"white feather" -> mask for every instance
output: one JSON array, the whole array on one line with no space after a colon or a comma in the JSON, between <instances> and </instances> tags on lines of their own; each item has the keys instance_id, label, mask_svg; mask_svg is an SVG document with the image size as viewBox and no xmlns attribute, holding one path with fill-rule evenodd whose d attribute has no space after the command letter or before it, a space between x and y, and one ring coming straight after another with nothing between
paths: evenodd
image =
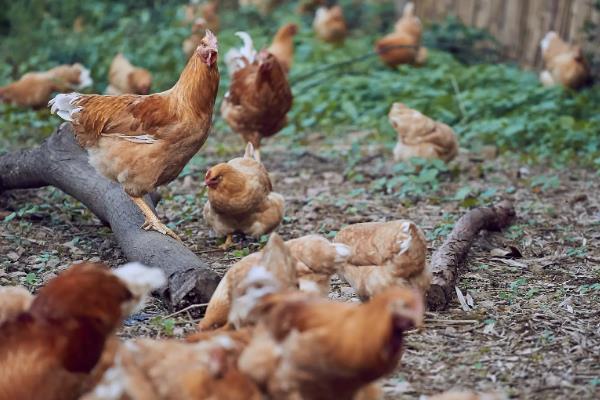
<instances>
[{"instance_id":1,"label":"white feather","mask_svg":"<svg viewBox=\"0 0 600 400\"><path fill-rule=\"evenodd\" d=\"M232 75L238 70L256 61L257 53L253 45L252 37L246 32L239 31L241 32L236 32L236 36L240 37L243 43L242 47L238 49L234 48L228 51L225 56L225 62L228 68L229 74Z\"/></svg>"},{"instance_id":2,"label":"white feather","mask_svg":"<svg viewBox=\"0 0 600 400\"><path fill-rule=\"evenodd\" d=\"M553 31L551 31L546 34L542 40L541 39L540 45L542 52L545 52L549 46L551 41L556 37L557 37L557 33Z\"/></svg>"},{"instance_id":3,"label":"white feather","mask_svg":"<svg viewBox=\"0 0 600 400\"><path fill-rule=\"evenodd\" d=\"M91 77L90 71L86 68L82 66L80 72L80 83L77 87L77 89L83 89L83 88L91 86L93 84L93 80Z\"/></svg>"},{"instance_id":4,"label":"white feather","mask_svg":"<svg viewBox=\"0 0 600 400\"><path fill-rule=\"evenodd\" d=\"M112 134L102 134L102 136L123 139L134 143L143 144L152 144L158 141L154 136L148 134L138 135L128 135L116 133Z\"/></svg>"},{"instance_id":5,"label":"white feather","mask_svg":"<svg viewBox=\"0 0 600 400\"><path fill-rule=\"evenodd\" d=\"M411 223L410 222L406 222L402 224L401 228L402 232L407 234L408 238L402 241L399 241L400 249L400 250L399 254L403 254L405 252L411 247L412 241L412 236L410 232Z\"/></svg>"},{"instance_id":6,"label":"white feather","mask_svg":"<svg viewBox=\"0 0 600 400\"><path fill-rule=\"evenodd\" d=\"M139 310L144 304L147 297L152 291L161 287L167 283L167 279L163 271L158 268L148 267L138 262L130 262L112 271L120 280L124 282L133 295L133 300L125 305L125 312L130 313Z\"/></svg>"},{"instance_id":7,"label":"white feather","mask_svg":"<svg viewBox=\"0 0 600 400\"><path fill-rule=\"evenodd\" d=\"M345 262L347 258L351 255L351 249L349 246L339 243L334 243L336 254L334 261L336 263L340 263Z\"/></svg>"},{"instance_id":8,"label":"white feather","mask_svg":"<svg viewBox=\"0 0 600 400\"><path fill-rule=\"evenodd\" d=\"M49 101L48 105L51 107L51 112L52 114L56 113L59 117L66 121L73 122L73 115L77 113L83 108L74 106L74 102L81 96L79 93L73 92L74 93L63 94L59 94Z\"/></svg>"}]
</instances>

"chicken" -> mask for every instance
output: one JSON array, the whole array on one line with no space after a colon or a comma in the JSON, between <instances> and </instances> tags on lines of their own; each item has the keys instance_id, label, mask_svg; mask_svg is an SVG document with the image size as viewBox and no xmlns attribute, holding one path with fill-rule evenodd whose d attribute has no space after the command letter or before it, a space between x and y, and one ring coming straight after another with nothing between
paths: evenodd
<instances>
[{"instance_id":1,"label":"chicken","mask_svg":"<svg viewBox=\"0 0 600 400\"><path fill-rule=\"evenodd\" d=\"M430 159L439 159L448 162L455 158L458 153L459 146L457 138L453 130L446 124L433 120L419 112L411 109L401 103L394 103L391 108L388 116L391 124L398 134L398 141L394 151L394 159L397 161L405 161L415 157Z\"/></svg>"},{"instance_id":2,"label":"chicken","mask_svg":"<svg viewBox=\"0 0 600 400\"><path fill-rule=\"evenodd\" d=\"M271 13L283 0L239 0L239 7L247 7L252 6L257 8L259 12L263 15L267 15Z\"/></svg>"},{"instance_id":3,"label":"chicken","mask_svg":"<svg viewBox=\"0 0 600 400\"><path fill-rule=\"evenodd\" d=\"M450 391L432 396L421 396L420 400L505 400L508 398L506 396L498 393L478 393L466 391Z\"/></svg>"},{"instance_id":4,"label":"chicken","mask_svg":"<svg viewBox=\"0 0 600 400\"><path fill-rule=\"evenodd\" d=\"M269 273L273 274L272 286L279 288L293 288L298 286L295 260L291 255L279 235L272 233L263 251L254 253L244 258L230 268L220 282L210 300L204 317L198 325L200 332L224 327L229 327L236 323L238 327L244 324L240 315L244 313L239 311L232 312L232 303L235 297L239 299L241 293L251 287L249 281L250 270L255 272L251 279L260 281L262 275Z\"/></svg>"},{"instance_id":5,"label":"chicken","mask_svg":"<svg viewBox=\"0 0 600 400\"><path fill-rule=\"evenodd\" d=\"M420 19L414 15L414 4L410 2L405 5L402 17L396 22L393 32L378 40L375 45L375 49L384 63L391 67L395 67L401 64L423 64L426 60L427 56L427 52L426 48L420 46L422 30L422 25Z\"/></svg>"},{"instance_id":6,"label":"chicken","mask_svg":"<svg viewBox=\"0 0 600 400\"><path fill-rule=\"evenodd\" d=\"M43 287L27 309L0 325L0 368L3 372L0 376L0 399L30 399L39 398L41 392L44 399L51 400L77 399L92 384L96 368L107 342L119 326L123 318L140 306L148 292L165 284L166 279L161 270L146 267L136 263L128 264L112 272L103 264L86 263L73 266Z\"/></svg>"},{"instance_id":7,"label":"chicken","mask_svg":"<svg viewBox=\"0 0 600 400\"><path fill-rule=\"evenodd\" d=\"M373 392L372 383L393 370L399 361L403 350L403 337L406 331L422 324L424 309L423 295L412 289L395 287L387 290L373 297L368 303L362 304L336 302L310 294L299 292L276 293L263 297L256 305L254 311L258 316L258 323L253 338L241 355L238 364L241 371L250 377L273 399L354 399L359 392L366 390Z\"/></svg>"},{"instance_id":8,"label":"chicken","mask_svg":"<svg viewBox=\"0 0 600 400\"><path fill-rule=\"evenodd\" d=\"M112 366L105 372L99 384L81 400L157 400L162 399L177 400L206 400L211 399L236 400L240 399L261 400L261 395L257 386L237 369L237 360L243 348L241 344L225 334L219 334L205 340L193 343L174 340L162 340L142 339L127 341L117 349Z\"/></svg>"},{"instance_id":9,"label":"chicken","mask_svg":"<svg viewBox=\"0 0 600 400\"><path fill-rule=\"evenodd\" d=\"M208 29L214 32L218 32L220 27L220 20L218 14L219 5L218 0L211 0L213 1L193 2L185 6L184 13L184 24L195 24L202 23L202 29Z\"/></svg>"},{"instance_id":10,"label":"chicken","mask_svg":"<svg viewBox=\"0 0 600 400\"><path fill-rule=\"evenodd\" d=\"M77 63L72 65L62 65L51 69L45 72L30 72L25 74L17 81L6 86L0 88L0 102L11 103L23 107L29 107L36 108L46 106L51 97L54 92L69 92L76 89L79 90L92 85L93 81L90 76L90 72L80 64Z\"/></svg>"},{"instance_id":11,"label":"chicken","mask_svg":"<svg viewBox=\"0 0 600 400\"><path fill-rule=\"evenodd\" d=\"M204 206L203 215L208 224L212 227L216 234L227 238L222 248L227 249L232 243L232 236L234 232L239 232L256 237L272 232L280 223L283 218L285 202L283 196L272 191L272 185L267 171L263 165L258 161L252 144L248 143L243 157L233 159L226 163L217 164L208 170L205 177L205 184L208 189L208 200Z\"/></svg>"},{"instance_id":12,"label":"chicken","mask_svg":"<svg viewBox=\"0 0 600 400\"><path fill-rule=\"evenodd\" d=\"M237 34L244 39L244 46L238 51L240 57L227 60L234 70L229 91L225 95L221 107L221 114L232 130L242 135L246 142L250 142L256 150L257 158L260 162L260 144L262 138L272 136L283 128L287 122L286 116L292 105L292 93L284 70L273 54L264 50L255 55L251 39L247 33L242 32Z\"/></svg>"},{"instance_id":13,"label":"chicken","mask_svg":"<svg viewBox=\"0 0 600 400\"><path fill-rule=\"evenodd\" d=\"M151 229L178 239L177 235L164 225L145 202L143 196L176 178L193 155L201 148L208 136L219 82L219 72L217 66L217 38L208 30L202 43L188 62L177 83L167 91L146 96L129 94L118 96L84 95L76 93L58 95L49 103L52 112L73 124L75 136L81 146L88 151L90 164L101 174L123 186L125 192L140 209L145 217L144 229Z\"/></svg>"},{"instance_id":14,"label":"chicken","mask_svg":"<svg viewBox=\"0 0 600 400\"><path fill-rule=\"evenodd\" d=\"M412 222L405 220L398 220L387 222L373 222L350 225L340 230L335 238L335 242L345 244L352 249L352 254L342 268L339 274L349 283L363 300L370 298L392 286L413 286L424 292L428 290L431 279L431 273L426 263L427 246L425 237L421 229Z\"/></svg>"},{"instance_id":15,"label":"chicken","mask_svg":"<svg viewBox=\"0 0 600 400\"><path fill-rule=\"evenodd\" d=\"M339 5L337 5L330 8L323 7L319 7L316 12L315 18L313 23L313 27L318 38L326 42L340 44L338 43L343 43L347 34L347 28L342 9Z\"/></svg>"},{"instance_id":16,"label":"chicken","mask_svg":"<svg viewBox=\"0 0 600 400\"><path fill-rule=\"evenodd\" d=\"M289 23L284 25L279 29L274 37L272 42L267 51L274 55L281 65L285 73L288 74L292 67L294 54L294 44L293 40L298 31L297 24Z\"/></svg>"},{"instance_id":17,"label":"chicken","mask_svg":"<svg viewBox=\"0 0 600 400\"><path fill-rule=\"evenodd\" d=\"M0 325L7 321L11 320L21 313L29 309L34 297L28 290L21 286L15 287L0 287Z\"/></svg>"},{"instance_id":18,"label":"chicken","mask_svg":"<svg viewBox=\"0 0 600 400\"><path fill-rule=\"evenodd\" d=\"M298 13L303 14L313 14L318 8L318 7L326 5L325 4L325 0L301 0L298 5L297 10Z\"/></svg>"},{"instance_id":19,"label":"chicken","mask_svg":"<svg viewBox=\"0 0 600 400\"><path fill-rule=\"evenodd\" d=\"M122 53L118 53L112 61L109 71L109 85L106 90L106 94L111 95L119 95L128 93L145 95L149 93L152 82L152 76L150 72L143 68L133 66L127 58Z\"/></svg>"},{"instance_id":20,"label":"chicken","mask_svg":"<svg viewBox=\"0 0 600 400\"><path fill-rule=\"evenodd\" d=\"M584 57L581 47L577 46L570 46L561 39L556 32L552 32L547 33L540 43L543 58L545 66L545 70L540 73L540 80L545 86L562 85L569 88L577 89L586 84L590 78L590 71L589 66Z\"/></svg>"}]
</instances>

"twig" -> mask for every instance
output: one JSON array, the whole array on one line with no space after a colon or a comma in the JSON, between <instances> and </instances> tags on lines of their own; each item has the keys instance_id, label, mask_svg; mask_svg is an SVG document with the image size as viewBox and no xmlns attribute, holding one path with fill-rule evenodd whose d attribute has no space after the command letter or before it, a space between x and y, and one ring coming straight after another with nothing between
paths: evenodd
<instances>
[{"instance_id":1,"label":"twig","mask_svg":"<svg viewBox=\"0 0 600 400\"><path fill-rule=\"evenodd\" d=\"M433 319L425 319L426 324L427 323L438 323L451 325L458 324L477 324L481 322L477 320L453 320Z\"/></svg>"},{"instance_id":2,"label":"twig","mask_svg":"<svg viewBox=\"0 0 600 400\"><path fill-rule=\"evenodd\" d=\"M198 304L193 304L175 312L168 315L164 317L161 318L165 319L170 318L177 315L190 310L197 308L205 307L209 304L207 303L202 303Z\"/></svg>"}]
</instances>

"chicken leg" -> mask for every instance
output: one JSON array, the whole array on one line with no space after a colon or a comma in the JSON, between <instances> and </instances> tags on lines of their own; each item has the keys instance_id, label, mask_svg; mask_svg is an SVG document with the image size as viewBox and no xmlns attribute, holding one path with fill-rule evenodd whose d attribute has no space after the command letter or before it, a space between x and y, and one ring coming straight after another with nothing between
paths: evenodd
<instances>
[{"instance_id":1,"label":"chicken leg","mask_svg":"<svg viewBox=\"0 0 600 400\"><path fill-rule=\"evenodd\" d=\"M145 202L142 197L136 197L130 196L133 201L143 213L145 218L144 224L142 225L142 229L147 230L154 230L171 237L181 242L181 240L175 233L160 221L153 211Z\"/></svg>"},{"instance_id":2,"label":"chicken leg","mask_svg":"<svg viewBox=\"0 0 600 400\"><path fill-rule=\"evenodd\" d=\"M231 247L233 244L233 234L227 234L225 242L220 246L219 247L224 251Z\"/></svg>"}]
</instances>

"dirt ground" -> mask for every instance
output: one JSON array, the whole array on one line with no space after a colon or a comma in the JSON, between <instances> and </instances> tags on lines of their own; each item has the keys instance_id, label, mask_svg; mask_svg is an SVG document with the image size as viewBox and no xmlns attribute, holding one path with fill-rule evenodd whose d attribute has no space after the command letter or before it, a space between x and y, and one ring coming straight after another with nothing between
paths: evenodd
<instances>
[{"instance_id":1,"label":"dirt ground","mask_svg":"<svg viewBox=\"0 0 600 400\"><path fill-rule=\"evenodd\" d=\"M301 146L287 138L272 139L262 151L264 162L272 175L275 189L286 197L286 217L279 231L285 239L317 232L331 236L344 224L410 218L423 228L429 240L429 256L439 246L455 220L476 203L487 205L505 198L514 200L519 219L505 233L482 235L472 249L457 286L464 295L471 294L475 304L466 310L455 300L446 312L428 313L424 329L410 333L404 355L396 373L383 382L387 398L409 399L453 388L503 391L513 398L542 399L591 399L600 397L600 179L597 171L526 165L510 154L487 160L464 151L439 178L439 188L416 197L403 198L372 187L377 178L394 178L390 149L367 133L351 132L334 138L313 133ZM4 193L0 200L0 249L0 285L24 284L34 290L71 263L83 260L101 260L115 266L125 261L109 230L80 203L53 188ZM207 167L243 153L240 139L225 133L213 136L179 179L160 191L164 197L158 212L181 236L187 245L221 274L243 255L256 250L260 243L246 239L226 253L217 249L221 239L212 237L201 215L205 199L201 183ZM128 319L120 334L124 337L186 335L201 317L202 305L173 315L157 298L140 314ZM335 279L331 297L345 301L357 301L349 287ZM360 159L351 161L349 155L352 142L361 143ZM457 196L466 185L478 196Z\"/></svg>"}]
</instances>

